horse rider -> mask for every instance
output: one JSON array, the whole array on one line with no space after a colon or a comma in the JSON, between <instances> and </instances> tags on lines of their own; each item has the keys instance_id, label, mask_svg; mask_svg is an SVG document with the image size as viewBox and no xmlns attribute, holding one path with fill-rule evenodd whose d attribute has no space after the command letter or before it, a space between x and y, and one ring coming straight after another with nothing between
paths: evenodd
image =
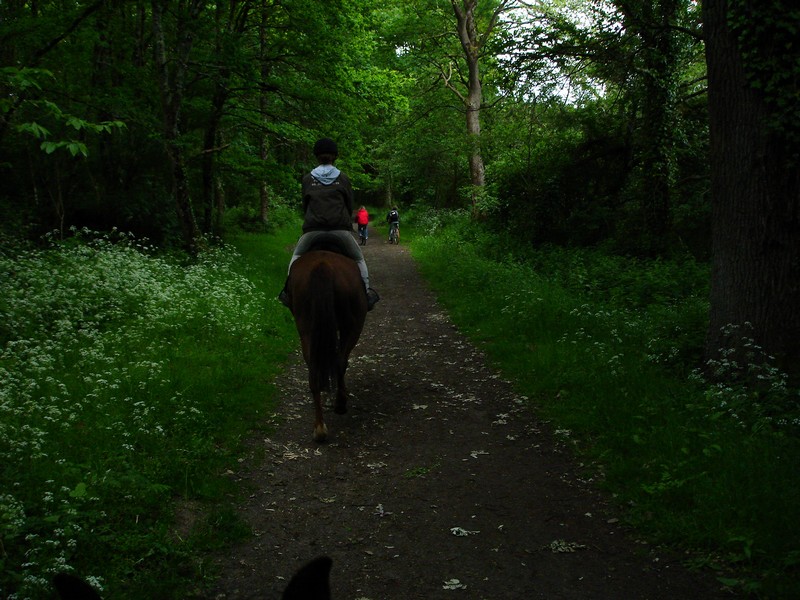
<instances>
[{"instance_id":1,"label":"horse rider","mask_svg":"<svg viewBox=\"0 0 800 600\"><path fill-rule=\"evenodd\" d=\"M333 165L339 154L337 144L331 138L322 138L315 143L314 152L319 165L304 176L302 182L302 192L304 216L303 233L299 239L289 264L289 274L292 265L300 256L309 251L320 237L333 235L340 243L344 254L354 260L358 267L363 281L368 303L368 310L371 310L380 299L376 291L370 287L368 269L361 248L352 235L353 191L349 178ZM288 289L288 279L277 299L287 307L291 307Z\"/></svg>"}]
</instances>

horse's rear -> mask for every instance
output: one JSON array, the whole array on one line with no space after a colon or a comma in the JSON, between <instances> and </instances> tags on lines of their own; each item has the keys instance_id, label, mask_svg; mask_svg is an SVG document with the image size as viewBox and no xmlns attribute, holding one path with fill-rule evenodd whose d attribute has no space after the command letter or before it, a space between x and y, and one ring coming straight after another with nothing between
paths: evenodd
<instances>
[{"instance_id":1,"label":"horse's rear","mask_svg":"<svg viewBox=\"0 0 800 600\"><path fill-rule=\"evenodd\" d=\"M314 439L323 442L327 437L327 429L323 420L321 393L336 389L335 412L341 414L346 412L348 395L345 380L348 359L360 336L367 313L367 301L363 283L358 268L353 260L334 252L320 250L306 253L293 263L289 281L291 308L301 340L303 355L309 370L309 383L315 405Z\"/></svg>"}]
</instances>

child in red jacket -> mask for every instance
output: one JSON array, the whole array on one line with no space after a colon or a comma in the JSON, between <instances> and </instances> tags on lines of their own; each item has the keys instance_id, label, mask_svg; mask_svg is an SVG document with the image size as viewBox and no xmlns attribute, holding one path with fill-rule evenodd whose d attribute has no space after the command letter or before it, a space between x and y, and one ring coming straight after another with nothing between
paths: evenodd
<instances>
[{"instance_id":1,"label":"child in red jacket","mask_svg":"<svg viewBox=\"0 0 800 600\"><path fill-rule=\"evenodd\" d=\"M367 238L368 240L368 230L369 216L368 212L364 206L361 206L357 212L356 218L358 226L359 235L362 240L362 245L366 243Z\"/></svg>"}]
</instances>

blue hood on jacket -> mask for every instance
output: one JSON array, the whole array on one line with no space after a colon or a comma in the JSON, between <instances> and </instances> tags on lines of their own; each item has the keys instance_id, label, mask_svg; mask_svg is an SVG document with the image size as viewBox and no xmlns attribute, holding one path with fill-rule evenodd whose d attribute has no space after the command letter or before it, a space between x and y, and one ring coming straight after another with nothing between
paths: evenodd
<instances>
[{"instance_id":1,"label":"blue hood on jacket","mask_svg":"<svg viewBox=\"0 0 800 600\"><path fill-rule=\"evenodd\" d=\"M324 185L329 185L335 181L340 174L340 170L332 165L319 165L311 171L311 175L317 180Z\"/></svg>"}]
</instances>

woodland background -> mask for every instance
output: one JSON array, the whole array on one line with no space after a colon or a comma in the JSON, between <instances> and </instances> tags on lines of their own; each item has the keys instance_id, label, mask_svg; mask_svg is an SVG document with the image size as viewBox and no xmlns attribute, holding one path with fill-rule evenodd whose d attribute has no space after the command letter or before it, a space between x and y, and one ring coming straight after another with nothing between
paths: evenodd
<instances>
[{"instance_id":1,"label":"woodland background","mask_svg":"<svg viewBox=\"0 0 800 600\"><path fill-rule=\"evenodd\" d=\"M520 0L372 2L296 0L292 1L4 2L1 8L0 205L5 235L34 237L54 229L63 237L71 226L131 231L160 245L179 244L191 251L203 235L222 235L225 211L268 224L279 207L297 205L297 180L311 162L309 147L322 134L337 139L342 149L340 166L353 176L360 203L435 209L465 207L518 245L601 246L615 252L650 258L681 253L715 261L707 356L718 356L720 347L741 347L741 336L718 333L729 324L748 329L766 351L795 373L800 353L798 214L798 12L779 2L665 0L524 2Z\"/></svg>"}]
</instances>

